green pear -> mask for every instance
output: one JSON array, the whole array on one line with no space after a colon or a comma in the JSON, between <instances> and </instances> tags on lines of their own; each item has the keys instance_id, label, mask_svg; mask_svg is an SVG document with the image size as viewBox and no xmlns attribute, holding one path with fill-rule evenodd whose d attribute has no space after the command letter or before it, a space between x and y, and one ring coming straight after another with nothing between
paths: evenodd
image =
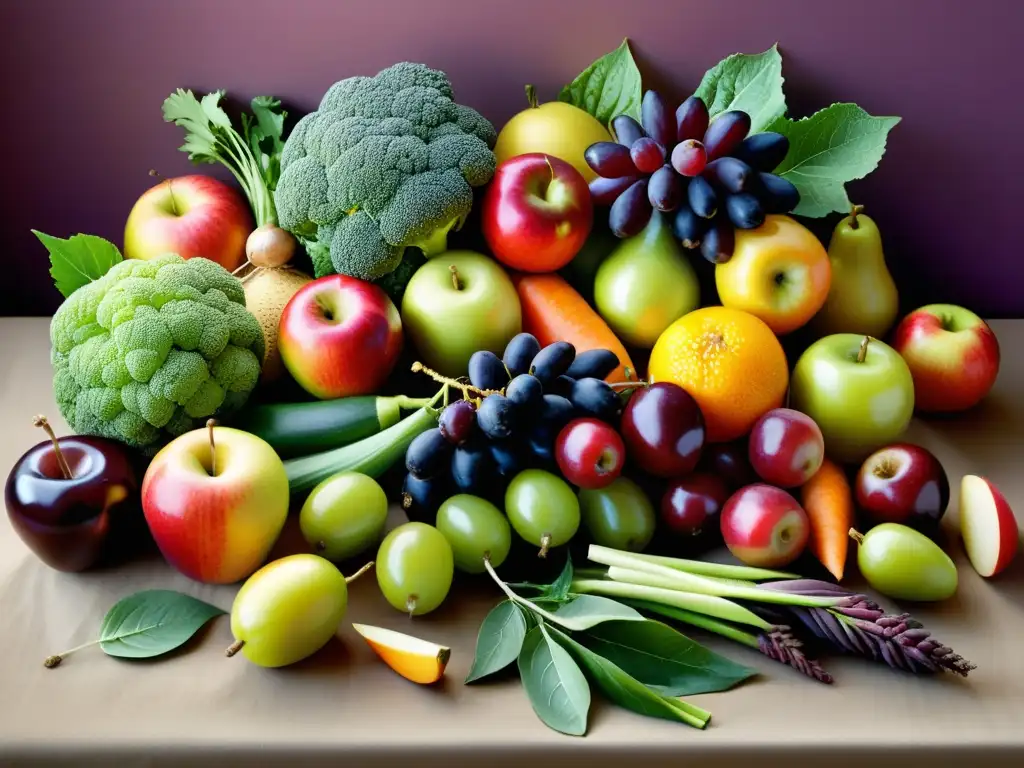
<instances>
[{"instance_id":1,"label":"green pear","mask_svg":"<svg viewBox=\"0 0 1024 768\"><path fill-rule=\"evenodd\" d=\"M886 265L881 235L875 222L861 212L861 206L854 206L853 211L838 223L833 232L828 249L831 266L830 290L824 305L813 320L813 325L820 335L847 333L883 338L892 326L898 313L898 295L895 283Z\"/></svg>"},{"instance_id":2,"label":"green pear","mask_svg":"<svg viewBox=\"0 0 1024 768\"><path fill-rule=\"evenodd\" d=\"M655 210L644 230L632 237L623 240L601 264L595 276L594 303L599 313L619 338L627 345L642 349L650 349L664 330L677 319L700 306L700 289L697 275L672 232L667 216Z\"/></svg>"},{"instance_id":3,"label":"green pear","mask_svg":"<svg viewBox=\"0 0 1024 768\"><path fill-rule=\"evenodd\" d=\"M861 534L853 529L848 533L858 544L857 558L859 570L872 588L889 598L916 601L938 601L948 599L956 593L958 585L958 574L954 562L935 542L916 530L902 524L882 523Z\"/></svg>"}]
</instances>

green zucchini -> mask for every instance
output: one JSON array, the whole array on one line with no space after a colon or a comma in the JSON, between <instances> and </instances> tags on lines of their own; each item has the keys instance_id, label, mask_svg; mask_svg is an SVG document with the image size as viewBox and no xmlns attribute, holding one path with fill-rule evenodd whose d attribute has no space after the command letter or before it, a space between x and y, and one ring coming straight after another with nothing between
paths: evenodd
<instances>
[{"instance_id":1,"label":"green zucchini","mask_svg":"<svg viewBox=\"0 0 1024 768\"><path fill-rule=\"evenodd\" d=\"M377 479L397 462L403 460L409 444L420 434L437 426L439 411L430 406L425 406L386 429L357 442L312 455L286 460L284 465L292 494L308 491L327 478L341 471L355 471Z\"/></svg>"},{"instance_id":2,"label":"green zucchini","mask_svg":"<svg viewBox=\"0 0 1024 768\"><path fill-rule=\"evenodd\" d=\"M310 455L360 441L392 426L401 421L401 409L412 410L421 408L431 402L430 398L416 399L405 397L352 396L340 399L294 403L274 403L261 405L248 409L234 421L233 426L256 435L269 443L282 458Z\"/></svg>"}]
</instances>

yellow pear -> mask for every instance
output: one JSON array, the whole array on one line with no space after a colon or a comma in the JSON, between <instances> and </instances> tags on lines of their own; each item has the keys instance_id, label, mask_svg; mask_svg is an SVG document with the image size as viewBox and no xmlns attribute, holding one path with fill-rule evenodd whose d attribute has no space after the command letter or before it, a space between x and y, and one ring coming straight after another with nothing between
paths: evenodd
<instances>
[{"instance_id":1,"label":"yellow pear","mask_svg":"<svg viewBox=\"0 0 1024 768\"><path fill-rule=\"evenodd\" d=\"M822 336L846 332L883 339L894 323L898 312L898 292L894 281L886 265L881 235L876 223L862 212L862 206L854 206L851 214L843 218L834 229L828 249L832 272L831 286L825 304L813 320L813 326Z\"/></svg>"}]
</instances>

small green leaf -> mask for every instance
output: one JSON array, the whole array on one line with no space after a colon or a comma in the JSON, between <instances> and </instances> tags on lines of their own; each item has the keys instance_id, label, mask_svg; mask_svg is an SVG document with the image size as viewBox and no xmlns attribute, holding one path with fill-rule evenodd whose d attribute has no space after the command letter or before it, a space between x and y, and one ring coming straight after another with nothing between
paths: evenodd
<instances>
[{"instance_id":1,"label":"small green leaf","mask_svg":"<svg viewBox=\"0 0 1024 768\"><path fill-rule=\"evenodd\" d=\"M563 601L569 596L569 589L574 576L573 566L571 556L567 553L566 563L562 571L556 580L551 584L544 597L548 599Z\"/></svg>"},{"instance_id":2,"label":"small green leaf","mask_svg":"<svg viewBox=\"0 0 1024 768\"><path fill-rule=\"evenodd\" d=\"M614 663L587 648L555 628L550 628L551 632L564 647L568 649L584 668L590 678L607 698L620 706L643 715L686 723L698 728L704 728L711 714L698 707L664 695L643 684Z\"/></svg>"},{"instance_id":3,"label":"small green leaf","mask_svg":"<svg viewBox=\"0 0 1024 768\"><path fill-rule=\"evenodd\" d=\"M282 138L287 114L282 108L280 100L270 96L256 96L251 102L253 117L242 114L243 135L260 167L263 178L268 190L274 191L280 176L280 160L284 145Z\"/></svg>"},{"instance_id":4,"label":"small green leaf","mask_svg":"<svg viewBox=\"0 0 1024 768\"><path fill-rule=\"evenodd\" d=\"M855 104L836 103L806 118L796 121L780 117L768 129L786 135L790 142L790 148L784 160L773 172L794 184L800 193L800 201L793 214L808 217L822 217L834 212L847 213L851 206L844 183L865 177L875 169L884 153L888 132L900 121L899 117L874 117Z\"/></svg>"},{"instance_id":5,"label":"small green leaf","mask_svg":"<svg viewBox=\"0 0 1024 768\"><path fill-rule=\"evenodd\" d=\"M664 623L648 620L640 623L627 621L609 621L596 626L580 637L579 641L588 648L616 665L636 679L660 693L670 696L679 696L728 690L743 681L757 674L756 670L736 663L713 652Z\"/></svg>"},{"instance_id":6,"label":"small green leaf","mask_svg":"<svg viewBox=\"0 0 1024 768\"><path fill-rule=\"evenodd\" d=\"M750 133L762 132L771 123L787 111L783 89L782 60L776 44L762 53L752 55L736 53L728 57L706 72L695 94L705 102L712 118L725 111L740 110L749 114L751 118Z\"/></svg>"},{"instance_id":7,"label":"small green leaf","mask_svg":"<svg viewBox=\"0 0 1024 768\"><path fill-rule=\"evenodd\" d=\"M575 631L583 631L607 621L631 621L642 622L647 620L641 614L631 607L606 597L591 595L580 595L571 601L560 606L550 618L566 628Z\"/></svg>"},{"instance_id":8,"label":"small green leaf","mask_svg":"<svg viewBox=\"0 0 1024 768\"><path fill-rule=\"evenodd\" d=\"M224 614L224 610L182 593L169 590L146 590L131 595L116 603L105 616L100 632L100 646L107 655L130 658L148 658L166 653L182 645L212 618Z\"/></svg>"},{"instance_id":9,"label":"small green leaf","mask_svg":"<svg viewBox=\"0 0 1024 768\"><path fill-rule=\"evenodd\" d=\"M522 683L535 712L544 723L554 730L571 735L583 735L586 731L588 714L591 701L589 684L579 667L567 651L552 639L542 622L527 634L518 661Z\"/></svg>"},{"instance_id":10,"label":"small green leaf","mask_svg":"<svg viewBox=\"0 0 1024 768\"><path fill-rule=\"evenodd\" d=\"M522 609L510 600L505 600L493 608L484 619L478 633L475 656L465 683L469 683L499 671L515 661L519 655L527 632L527 624Z\"/></svg>"},{"instance_id":11,"label":"small green leaf","mask_svg":"<svg viewBox=\"0 0 1024 768\"><path fill-rule=\"evenodd\" d=\"M559 93L558 100L578 107L592 115L606 127L616 115L626 114L639 121L642 96L641 76L629 49L628 39L624 39L618 48L596 60Z\"/></svg>"},{"instance_id":12,"label":"small green leaf","mask_svg":"<svg viewBox=\"0 0 1024 768\"><path fill-rule=\"evenodd\" d=\"M79 288L104 276L111 267L122 261L123 257L116 246L103 238L94 235L78 234L66 240L51 236L36 230L31 230L49 251L51 264L50 273L59 292L66 298Z\"/></svg>"}]
</instances>

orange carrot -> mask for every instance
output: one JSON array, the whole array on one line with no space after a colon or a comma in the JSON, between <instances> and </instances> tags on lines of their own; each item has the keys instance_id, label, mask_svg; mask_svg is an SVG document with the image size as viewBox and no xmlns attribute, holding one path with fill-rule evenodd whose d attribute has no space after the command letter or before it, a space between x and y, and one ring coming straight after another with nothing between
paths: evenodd
<instances>
[{"instance_id":1,"label":"orange carrot","mask_svg":"<svg viewBox=\"0 0 1024 768\"><path fill-rule=\"evenodd\" d=\"M826 458L818 471L801 489L802 503L809 518L811 531L808 546L814 555L837 580L842 581L848 549L849 537L848 532L854 524L854 505L851 488L842 468Z\"/></svg>"},{"instance_id":2,"label":"orange carrot","mask_svg":"<svg viewBox=\"0 0 1024 768\"><path fill-rule=\"evenodd\" d=\"M567 341L575 346L577 353L593 349L607 349L617 354L620 364L605 380L612 382L629 380L624 369L631 369L633 381L639 377L625 347L601 317L571 285L557 274L516 274L511 275L521 301L524 331L531 333L545 346L556 341Z\"/></svg>"}]
</instances>

